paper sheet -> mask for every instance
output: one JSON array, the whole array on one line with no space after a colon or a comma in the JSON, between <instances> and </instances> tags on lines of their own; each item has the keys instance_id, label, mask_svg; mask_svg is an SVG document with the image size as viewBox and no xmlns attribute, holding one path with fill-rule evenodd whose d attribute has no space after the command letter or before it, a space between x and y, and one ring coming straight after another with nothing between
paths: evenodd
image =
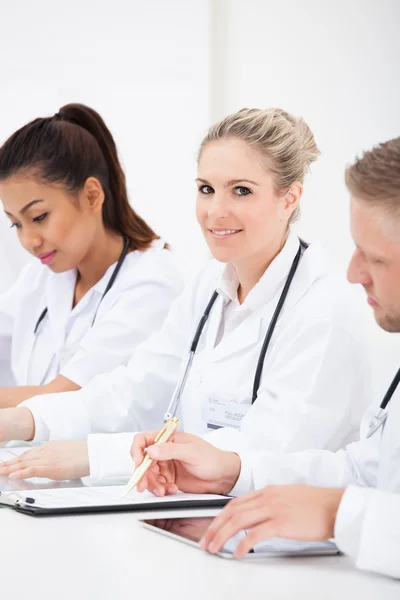
<instances>
[{"instance_id":1,"label":"paper sheet","mask_svg":"<svg viewBox=\"0 0 400 600\"><path fill-rule=\"evenodd\" d=\"M120 505L126 505L147 503L152 504L160 502L179 502L185 500L190 500L194 501L218 499L224 498L223 496L211 495L202 495L179 493L175 495L159 498L148 492L139 493L135 490L125 497L123 495L126 490L126 486L103 486L97 487L61 488L30 491L26 494L35 500L34 507L45 508L68 508L97 506ZM19 495L22 499L23 494L18 492Z\"/></svg>"}]
</instances>

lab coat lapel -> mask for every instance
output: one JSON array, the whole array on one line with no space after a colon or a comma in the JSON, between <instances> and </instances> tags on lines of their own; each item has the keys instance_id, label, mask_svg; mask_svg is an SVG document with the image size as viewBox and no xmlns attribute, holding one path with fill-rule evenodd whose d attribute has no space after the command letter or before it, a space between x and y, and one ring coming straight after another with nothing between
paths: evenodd
<instances>
[{"instance_id":1,"label":"lab coat lapel","mask_svg":"<svg viewBox=\"0 0 400 600\"><path fill-rule=\"evenodd\" d=\"M76 278L76 270L73 269L61 274L53 274L49 279L46 296L49 317L53 343L53 349L55 353L58 352L59 348L64 344L67 330L67 325L72 309Z\"/></svg>"},{"instance_id":2,"label":"lab coat lapel","mask_svg":"<svg viewBox=\"0 0 400 600\"><path fill-rule=\"evenodd\" d=\"M203 333L203 342L200 338L199 352L203 349L212 350L215 346L216 341L222 317L225 301L223 297L219 295L211 311L205 331Z\"/></svg>"},{"instance_id":3,"label":"lab coat lapel","mask_svg":"<svg viewBox=\"0 0 400 600\"><path fill-rule=\"evenodd\" d=\"M35 335L32 328L31 330L26 332L26 340L24 343L22 353L17 364L17 369L20 370L20 373L16 373L18 381L22 381L20 385L28 385L28 374L30 362L30 358L34 347L35 339ZM39 318L42 311L39 311L35 317L35 321L33 326L34 328Z\"/></svg>"},{"instance_id":4,"label":"lab coat lapel","mask_svg":"<svg viewBox=\"0 0 400 600\"><path fill-rule=\"evenodd\" d=\"M397 492L400 488L400 438L399 433L400 411L400 387L396 391L389 405L388 413L388 417L383 430L381 439L380 458L378 482L378 487L392 492ZM378 431L375 435L379 435Z\"/></svg>"},{"instance_id":5,"label":"lab coat lapel","mask_svg":"<svg viewBox=\"0 0 400 600\"><path fill-rule=\"evenodd\" d=\"M50 330L51 344L53 354L57 356L65 341L67 324L68 319L72 309L73 297L75 287L76 275L75 270L71 270L64 273L58 274L52 274L47 283L45 297L45 301L48 311L45 319L49 319L48 325ZM49 367L49 363L51 356L45 356L36 368L35 377L35 382L40 382L44 380ZM32 331L32 338L24 364L25 369L24 378L26 382L29 373L30 355L34 349L35 337ZM45 306L42 306L39 311L38 318Z\"/></svg>"},{"instance_id":6,"label":"lab coat lapel","mask_svg":"<svg viewBox=\"0 0 400 600\"><path fill-rule=\"evenodd\" d=\"M239 352L244 352L248 348L259 343L262 336L262 319L260 318L260 314L253 314L247 318L233 331L223 337L223 338L216 348L215 347L212 353L212 360L215 361L226 359L226 357Z\"/></svg>"}]
</instances>

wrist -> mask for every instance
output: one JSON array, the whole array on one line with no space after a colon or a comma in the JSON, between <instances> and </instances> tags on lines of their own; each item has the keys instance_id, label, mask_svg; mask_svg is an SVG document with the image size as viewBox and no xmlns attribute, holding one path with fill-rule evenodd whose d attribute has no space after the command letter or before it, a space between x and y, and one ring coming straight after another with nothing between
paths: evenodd
<instances>
[{"instance_id":1,"label":"wrist","mask_svg":"<svg viewBox=\"0 0 400 600\"><path fill-rule=\"evenodd\" d=\"M341 488L339 489L334 489L330 490L330 500L328 508L329 530L329 537L334 537L334 532L337 514L345 489Z\"/></svg>"},{"instance_id":2,"label":"wrist","mask_svg":"<svg viewBox=\"0 0 400 600\"><path fill-rule=\"evenodd\" d=\"M8 439L16 439L26 441L30 441L34 439L35 433L35 423L34 418L30 410L25 407L20 407L22 408L9 409L14 411L14 413L12 416L12 425L10 428L10 434Z\"/></svg>"},{"instance_id":3,"label":"wrist","mask_svg":"<svg viewBox=\"0 0 400 600\"><path fill-rule=\"evenodd\" d=\"M222 490L219 493L226 495L234 488L237 481L239 477L241 469L241 460L238 454L233 452L229 452L223 451L224 456L222 462L222 470L220 482Z\"/></svg>"}]
</instances>

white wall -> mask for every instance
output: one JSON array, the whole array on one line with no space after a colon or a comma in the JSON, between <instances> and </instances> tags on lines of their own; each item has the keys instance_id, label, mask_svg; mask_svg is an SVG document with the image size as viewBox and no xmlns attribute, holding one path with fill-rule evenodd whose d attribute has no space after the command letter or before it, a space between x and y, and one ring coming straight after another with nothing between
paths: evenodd
<instances>
[{"instance_id":1,"label":"white wall","mask_svg":"<svg viewBox=\"0 0 400 600\"><path fill-rule=\"evenodd\" d=\"M400 88L398 78L400 3L396 0L279 0L148 0L96 0L38 0L13 2L0 2L2 81L0 99L0 141L32 117L54 113L63 104L75 100L94 106L104 117L115 135L127 173L132 203L177 250L185 271L200 265L207 254L194 217L195 187L195 157L199 141L210 122L244 106L280 106L306 118L323 153L307 182L299 231L306 240L322 240L340 269L344 270L353 248L348 227L348 197L343 182L344 167L361 150L400 133ZM374 386L379 392L398 365L400 340L377 329L360 289L360 305L363 309L374 363ZM14 231L7 230L4 219L0 216L0 292L8 287L26 258L16 243Z\"/></svg>"},{"instance_id":2,"label":"white wall","mask_svg":"<svg viewBox=\"0 0 400 600\"><path fill-rule=\"evenodd\" d=\"M307 241L321 240L328 249L334 261L341 269L345 269L353 248L348 225L348 198L343 179L344 167L363 149L400 134L400 95L399 74L400 40L397 29L400 22L400 3L396 0L301 0L279 0L214 0L214 5L212 92L213 96L212 112L214 120L243 107L266 107L277 106L304 117L312 129L322 154L307 181L302 206L302 219L297 229ZM386 334L376 326L360 289L360 306L364 312L374 366L374 387L379 394L400 364L400 336Z\"/></svg>"},{"instance_id":3,"label":"white wall","mask_svg":"<svg viewBox=\"0 0 400 600\"><path fill-rule=\"evenodd\" d=\"M187 272L191 262L202 264L206 252L194 216L194 204L197 191L194 183L197 146L209 123L209 6L206 0L153 0L146 2L139 0L35 0L20 0L16 2L0 2L0 53L2 65L0 103L0 143L16 129L34 117L54 114L63 104L70 102L84 102L99 111L114 134L126 171L132 203L151 225L175 247ZM3 215L0 219L0 291L6 289L28 257L18 246L14 230L9 232Z\"/></svg>"}]
</instances>

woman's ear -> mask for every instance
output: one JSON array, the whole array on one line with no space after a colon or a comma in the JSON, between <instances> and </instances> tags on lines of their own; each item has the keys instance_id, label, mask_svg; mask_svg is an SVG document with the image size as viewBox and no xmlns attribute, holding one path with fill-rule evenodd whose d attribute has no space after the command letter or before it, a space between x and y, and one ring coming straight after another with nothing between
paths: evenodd
<instances>
[{"instance_id":1,"label":"woman's ear","mask_svg":"<svg viewBox=\"0 0 400 600\"><path fill-rule=\"evenodd\" d=\"M89 177L86 181L83 188L82 193L82 199L84 200L86 207L90 212L95 213L101 212L105 197L104 191L98 179L94 177Z\"/></svg>"},{"instance_id":2,"label":"woman's ear","mask_svg":"<svg viewBox=\"0 0 400 600\"><path fill-rule=\"evenodd\" d=\"M303 191L303 187L302 183L298 182L294 182L289 188L284 197L284 203L285 211L289 211L291 215L295 211L299 204Z\"/></svg>"}]
</instances>

